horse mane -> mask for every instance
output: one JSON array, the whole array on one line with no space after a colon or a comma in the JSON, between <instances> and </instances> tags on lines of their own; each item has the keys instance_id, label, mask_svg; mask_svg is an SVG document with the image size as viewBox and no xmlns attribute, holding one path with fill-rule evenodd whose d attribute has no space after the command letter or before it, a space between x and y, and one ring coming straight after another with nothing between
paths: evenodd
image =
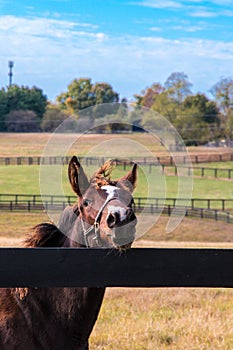
<instances>
[{"instance_id":1,"label":"horse mane","mask_svg":"<svg viewBox=\"0 0 233 350\"><path fill-rule=\"evenodd\" d=\"M62 247L66 239L66 237L54 224L48 223L42 223L33 227L30 234L28 235L24 241L24 247L30 248L41 247Z\"/></svg>"},{"instance_id":2,"label":"horse mane","mask_svg":"<svg viewBox=\"0 0 233 350\"><path fill-rule=\"evenodd\" d=\"M94 175L91 179L91 184L95 186L96 189L98 189L106 185L116 185L116 182L111 180L111 174L114 169L116 165L116 160L109 160L105 162L103 166L101 166L97 172L96 171Z\"/></svg>"},{"instance_id":3,"label":"horse mane","mask_svg":"<svg viewBox=\"0 0 233 350\"><path fill-rule=\"evenodd\" d=\"M27 248L46 247L61 247L65 244L66 237L54 224L48 223L42 223L37 225L32 228L30 233L26 238L23 243L23 246ZM20 288L12 288L12 292L21 300L25 299L29 291L29 288L24 288L18 287Z\"/></svg>"}]
</instances>

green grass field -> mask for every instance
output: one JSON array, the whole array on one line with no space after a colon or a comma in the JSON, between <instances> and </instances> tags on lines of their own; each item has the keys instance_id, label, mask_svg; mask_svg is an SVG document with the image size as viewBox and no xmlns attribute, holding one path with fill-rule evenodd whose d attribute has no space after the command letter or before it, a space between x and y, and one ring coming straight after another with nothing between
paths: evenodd
<instances>
[{"instance_id":1,"label":"green grass field","mask_svg":"<svg viewBox=\"0 0 233 350\"><path fill-rule=\"evenodd\" d=\"M11 166L0 166L0 193L5 194L40 194L39 170L39 166L33 165L28 166L24 165L18 166L13 165ZM177 196L178 180L176 176L165 176L155 170L150 175L148 171L148 167L142 168L139 173L138 183L134 195L138 197L145 197L150 194L161 198L168 197L172 198ZM201 178L193 178L193 189L192 198L198 198L233 199L233 189L232 182L220 180ZM63 178L62 185L66 194L71 195L73 194L68 183L67 172L67 166L62 166ZM113 178L118 178L126 173L121 168L113 173ZM95 171L96 167L87 167L86 171L89 175ZM185 185L187 180L188 179L180 177L181 185L182 187L182 181ZM148 181L151 187L151 190L148 194ZM47 194L54 194L51 187L51 193ZM184 191L182 196L186 197Z\"/></svg>"},{"instance_id":2,"label":"green grass field","mask_svg":"<svg viewBox=\"0 0 233 350\"><path fill-rule=\"evenodd\" d=\"M229 162L218 162L204 163L196 164L193 166L198 167L215 168L222 169L233 169L233 162L227 161Z\"/></svg>"}]
</instances>

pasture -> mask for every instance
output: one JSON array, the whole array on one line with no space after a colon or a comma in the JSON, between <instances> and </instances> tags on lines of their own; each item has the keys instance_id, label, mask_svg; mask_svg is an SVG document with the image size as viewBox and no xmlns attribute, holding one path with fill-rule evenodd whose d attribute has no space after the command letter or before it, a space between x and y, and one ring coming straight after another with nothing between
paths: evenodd
<instances>
[{"instance_id":1,"label":"pasture","mask_svg":"<svg viewBox=\"0 0 233 350\"><path fill-rule=\"evenodd\" d=\"M233 346L233 289L207 289L165 288L147 289L109 288L107 292L98 321L91 336L90 349L97 350L123 349L128 350L162 350L166 349L177 350L185 349L198 350L231 350ZM165 228L168 218L162 215L152 229L141 239L135 242L135 247L233 247L233 230L230 224L208 220L185 218L176 230L169 235L165 233ZM0 193L18 193L39 194L38 166L0 166ZM1 246L12 246L19 245L25 234L29 231L30 227L48 219L46 213L12 213L0 212L0 225L1 229L0 242ZM49 134L0 134L0 156L41 155L43 148L49 137ZM193 198L221 198L232 199L232 183L224 180L194 178ZM136 196L146 196L146 179L151 175L157 193L161 195L161 186L156 181L156 175L153 171L150 175L147 168L141 170ZM82 155L90 145L96 145L96 137L99 141L108 139L113 135L86 135L87 137L78 148L79 152L74 148L71 153ZM177 193L177 178L173 176L166 176L166 183L167 187L166 196L174 197ZM146 135L129 135L135 142L143 137L145 142L153 153L164 152L159 145L153 146ZM72 194L66 180L66 167L63 168L64 187L67 194ZM212 166L224 167L224 163L217 163ZM228 163L225 168L232 167L232 163ZM198 152L194 147L190 152ZM120 169L116 176L122 174ZM198 150L203 153L205 149ZM114 135L117 139L120 135ZM205 165L212 167L209 163Z\"/></svg>"},{"instance_id":2,"label":"pasture","mask_svg":"<svg viewBox=\"0 0 233 350\"><path fill-rule=\"evenodd\" d=\"M26 165L17 166L12 165L8 166L0 166L0 193L5 194L40 194L39 177L39 166L35 165L28 166ZM160 198L166 197L171 198L176 197L177 193L177 177L173 176L163 176L159 170L159 169L152 171L150 174L147 166L142 166L139 172L138 187L135 191L135 196L142 197L147 197L147 181L153 184L153 191L156 196ZM219 180L194 177L193 182L193 189L192 198L232 199L233 190L232 189L231 182L224 180ZM67 166L62 166L63 178L63 187L66 195L73 195L73 194L67 181ZM114 170L113 175L117 178L125 172L121 168ZM87 173L93 173L93 166L84 167ZM166 193L161 185L164 180L166 183Z\"/></svg>"}]
</instances>

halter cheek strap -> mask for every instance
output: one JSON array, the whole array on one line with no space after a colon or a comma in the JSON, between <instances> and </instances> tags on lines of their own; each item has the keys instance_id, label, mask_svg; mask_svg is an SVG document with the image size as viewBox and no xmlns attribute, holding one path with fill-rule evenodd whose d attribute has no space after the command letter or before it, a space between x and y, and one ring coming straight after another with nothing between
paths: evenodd
<instances>
[{"instance_id":1,"label":"halter cheek strap","mask_svg":"<svg viewBox=\"0 0 233 350\"><path fill-rule=\"evenodd\" d=\"M99 210L95 219L94 224L90 226L87 230L85 229L84 224L82 217L81 218L81 223L84 236L85 243L86 247L90 248L90 246L88 242L88 238L92 233L94 229L94 235L93 240L95 240L96 241L98 246L101 247L100 236L99 227L102 214L107 204L111 201L118 198L114 192L110 192L107 197L105 201Z\"/></svg>"}]
</instances>

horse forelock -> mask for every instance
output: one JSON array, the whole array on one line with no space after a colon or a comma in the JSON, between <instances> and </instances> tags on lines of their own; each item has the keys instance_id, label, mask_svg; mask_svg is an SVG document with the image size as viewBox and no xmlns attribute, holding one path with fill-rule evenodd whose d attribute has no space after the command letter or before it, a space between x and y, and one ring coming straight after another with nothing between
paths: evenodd
<instances>
[{"instance_id":1,"label":"horse forelock","mask_svg":"<svg viewBox=\"0 0 233 350\"><path fill-rule=\"evenodd\" d=\"M101 166L97 172L96 171L94 175L91 179L91 183L96 189L100 189L103 186L110 185L114 185L115 187L115 182L111 180L111 174L114 169L116 165L116 161L114 160L109 160L105 162L103 166Z\"/></svg>"}]
</instances>

